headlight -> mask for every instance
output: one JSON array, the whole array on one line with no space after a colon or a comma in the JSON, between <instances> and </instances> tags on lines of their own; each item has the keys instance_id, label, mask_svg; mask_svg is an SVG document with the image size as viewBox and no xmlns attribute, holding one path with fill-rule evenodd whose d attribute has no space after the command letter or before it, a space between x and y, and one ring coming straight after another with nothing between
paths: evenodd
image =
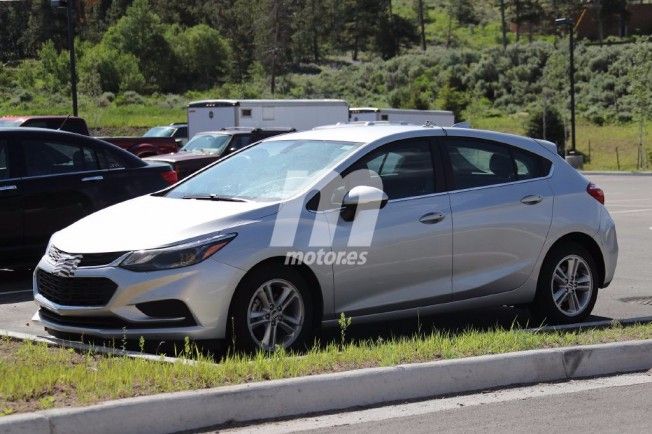
<instances>
[{"instance_id":1,"label":"headlight","mask_svg":"<svg viewBox=\"0 0 652 434\"><path fill-rule=\"evenodd\" d=\"M184 241L184 242L157 249L136 251L132 253L123 260L119 267L129 270L138 272L153 271L178 268L194 265L203 261L217 252L234 239L237 234L231 233L205 237Z\"/></svg>"}]
</instances>

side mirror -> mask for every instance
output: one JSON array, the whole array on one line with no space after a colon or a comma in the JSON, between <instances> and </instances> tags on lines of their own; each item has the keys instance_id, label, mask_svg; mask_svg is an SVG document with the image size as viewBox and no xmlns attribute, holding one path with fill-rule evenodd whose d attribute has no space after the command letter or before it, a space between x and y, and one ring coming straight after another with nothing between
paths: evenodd
<instances>
[{"instance_id":1,"label":"side mirror","mask_svg":"<svg viewBox=\"0 0 652 434\"><path fill-rule=\"evenodd\" d=\"M356 186L351 189L344 197L342 201L342 216L344 220L349 221L353 219L358 208L365 209L381 209L388 203L388 197L385 192L377 188L369 186Z\"/></svg>"}]
</instances>

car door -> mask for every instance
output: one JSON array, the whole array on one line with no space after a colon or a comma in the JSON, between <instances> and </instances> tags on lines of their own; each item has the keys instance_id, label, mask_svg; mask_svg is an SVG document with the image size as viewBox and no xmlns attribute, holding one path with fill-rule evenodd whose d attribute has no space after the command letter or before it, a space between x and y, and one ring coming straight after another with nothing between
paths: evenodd
<instances>
[{"instance_id":1,"label":"car door","mask_svg":"<svg viewBox=\"0 0 652 434\"><path fill-rule=\"evenodd\" d=\"M453 297L457 300L488 295L515 290L527 281L539 256L551 225L553 206L553 194L547 178L551 163L544 158L514 146L475 138L450 136L443 139L449 158L449 180L453 187L450 195L453 220Z\"/></svg>"},{"instance_id":2,"label":"car door","mask_svg":"<svg viewBox=\"0 0 652 434\"><path fill-rule=\"evenodd\" d=\"M20 180L17 175L16 171L14 155L14 144L12 136L8 135L4 135L0 137L0 265L6 264L10 261L13 261L17 255L20 256L23 243L23 216L21 190Z\"/></svg>"},{"instance_id":3,"label":"car door","mask_svg":"<svg viewBox=\"0 0 652 434\"><path fill-rule=\"evenodd\" d=\"M333 237L332 249L338 257L347 258L333 265L335 295L334 304L336 312L343 312L355 316L404 309L447 301L451 295L451 274L452 224L448 194L442 191L443 174L438 159L433 159L432 141L428 137L394 142L383 146L364 157L344 173L345 188L349 189L356 185L374 185L380 182L389 199L386 205L379 210L375 226L369 247L353 247L349 245L355 220L346 222L338 213L330 213ZM356 177L351 182L346 176L360 169L368 169L372 175L367 182ZM356 251L356 259L352 261L348 253Z\"/></svg>"},{"instance_id":4,"label":"car door","mask_svg":"<svg viewBox=\"0 0 652 434\"><path fill-rule=\"evenodd\" d=\"M53 135L35 133L21 137L21 145L24 174L22 189L24 209L24 239L26 245L39 249L43 248L52 234L96 210L103 200L104 177L93 149L81 144L76 137L61 134Z\"/></svg>"}]
</instances>

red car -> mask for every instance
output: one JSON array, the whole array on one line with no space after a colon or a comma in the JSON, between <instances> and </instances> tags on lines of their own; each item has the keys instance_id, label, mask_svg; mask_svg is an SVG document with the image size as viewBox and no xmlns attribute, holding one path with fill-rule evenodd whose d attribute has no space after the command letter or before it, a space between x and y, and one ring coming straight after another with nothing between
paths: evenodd
<instances>
[{"instance_id":1,"label":"red car","mask_svg":"<svg viewBox=\"0 0 652 434\"><path fill-rule=\"evenodd\" d=\"M67 116L5 116L0 118L0 127L33 127L67 131L87 136L91 135L84 119L79 117ZM179 142L173 137L98 137L98 139L111 143L124 149L141 158L162 154L175 153L179 148Z\"/></svg>"}]
</instances>

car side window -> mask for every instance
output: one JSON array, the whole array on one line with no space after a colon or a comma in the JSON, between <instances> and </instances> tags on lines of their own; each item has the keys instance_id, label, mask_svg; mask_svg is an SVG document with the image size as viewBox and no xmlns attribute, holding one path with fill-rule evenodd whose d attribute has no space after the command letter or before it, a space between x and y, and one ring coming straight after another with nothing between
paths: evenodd
<instances>
[{"instance_id":1,"label":"car side window","mask_svg":"<svg viewBox=\"0 0 652 434\"><path fill-rule=\"evenodd\" d=\"M545 158L520 148L500 143L464 138L449 137L446 141L446 147L450 160L455 190L487 186L537 178L547 176L553 164Z\"/></svg>"},{"instance_id":2,"label":"car side window","mask_svg":"<svg viewBox=\"0 0 652 434\"><path fill-rule=\"evenodd\" d=\"M175 131L174 136L176 138L182 138L187 137L187 127L180 127Z\"/></svg>"},{"instance_id":3,"label":"car side window","mask_svg":"<svg viewBox=\"0 0 652 434\"><path fill-rule=\"evenodd\" d=\"M512 153L516 167L516 178L519 180L533 179L535 178L547 176L551 167L551 162L548 160L535 154L531 153L521 149L512 148Z\"/></svg>"},{"instance_id":4,"label":"car side window","mask_svg":"<svg viewBox=\"0 0 652 434\"><path fill-rule=\"evenodd\" d=\"M5 141L0 140L0 180L8 179L10 178L9 165L8 147Z\"/></svg>"},{"instance_id":5,"label":"car side window","mask_svg":"<svg viewBox=\"0 0 652 434\"><path fill-rule=\"evenodd\" d=\"M347 171L349 173L355 170L366 169L370 171L369 185L377 185L380 180L383 189L388 196L390 200L403 198L420 196L435 193L435 175L429 141L425 139L417 139L390 143L364 156ZM358 185L365 185L364 180L360 180ZM353 186L347 186L349 189Z\"/></svg>"},{"instance_id":6,"label":"car side window","mask_svg":"<svg viewBox=\"0 0 652 434\"><path fill-rule=\"evenodd\" d=\"M111 151L102 149L98 149L97 154L99 161L99 167L103 170L122 169L127 167L126 162L118 155Z\"/></svg>"},{"instance_id":7,"label":"car side window","mask_svg":"<svg viewBox=\"0 0 652 434\"><path fill-rule=\"evenodd\" d=\"M97 160L81 146L73 143L65 143L52 140L24 140L23 143L27 176L33 176L54 175L67 173L88 171L97 169Z\"/></svg>"},{"instance_id":8,"label":"car side window","mask_svg":"<svg viewBox=\"0 0 652 434\"><path fill-rule=\"evenodd\" d=\"M447 149L452 169L455 189L464 189L506 183L516 179L514 162L507 146L489 142L452 138L447 141Z\"/></svg>"},{"instance_id":9,"label":"car side window","mask_svg":"<svg viewBox=\"0 0 652 434\"><path fill-rule=\"evenodd\" d=\"M230 148L232 148L236 150L238 150L250 144L251 142L251 136L247 134L240 134L235 136L231 144Z\"/></svg>"}]
</instances>

